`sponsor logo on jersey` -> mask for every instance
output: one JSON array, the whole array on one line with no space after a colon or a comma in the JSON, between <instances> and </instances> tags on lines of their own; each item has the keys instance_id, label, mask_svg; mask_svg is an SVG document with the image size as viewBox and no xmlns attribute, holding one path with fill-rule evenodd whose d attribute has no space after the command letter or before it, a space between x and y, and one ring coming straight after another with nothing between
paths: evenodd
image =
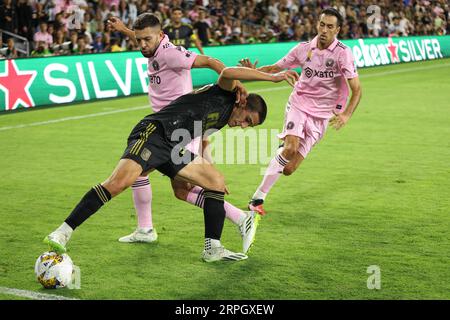
<instances>
[{"instance_id":1,"label":"sponsor logo on jersey","mask_svg":"<svg viewBox=\"0 0 450 320\"><path fill-rule=\"evenodd\" d=\"M308 67L304 70L304 73L307 78L317 77L320 78L334 78L334 72L332 71L325 71L315 70Z\"/></svg>"},{"instance_id":2,"label":"sponsor logo on jersey","mask_svg":"<svg viewBox=\"0 0 450 320\"><path fill-rule=\"evenodd\" d=\"M152 84L161 84L161 78L158 76L154 75L150 75L149 78L149 83Z\"/></svg>"}]
</instances>

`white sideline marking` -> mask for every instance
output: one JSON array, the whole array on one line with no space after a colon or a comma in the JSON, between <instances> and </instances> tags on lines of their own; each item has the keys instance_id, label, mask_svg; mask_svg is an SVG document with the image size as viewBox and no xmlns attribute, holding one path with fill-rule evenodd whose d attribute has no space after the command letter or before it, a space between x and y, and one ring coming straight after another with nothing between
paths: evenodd
<instances>
[{"instance_id":1,"label":"white sideline marking","mask_svg":"<svg viewBox=\"0 0 450 320\"><path fill-rule=\"evenodd\" d=\"M66 121L83 119L107 115L118 113L126 112L144 109L144 108L148 108L150 109L151 108L147 105L148 106L143 106L133 107L121 109L116 110L90 114L78 116L75 116L63 118L51 120L26 124L13 126L0 127L0 131L5 131L5 130L22 128L36 126L44 125L62 122Z\"/></svg>"},{"instance_id":2,"label":"white sideline marking","mask_svg":"<svg viewBox=\"0 0 450 320\"><path fill-rule=\"evenodd\" d=\"M15 296L29 298L35 300L78 300L80 299L66 297L57 295L40 293L26 290L21 290L13 288L1 287L0 288L0 293L2 294L13 295Z\"/></svg>"},{"instance_id":3,"label":"white sideline marking","mask_svg":"<svg viewBox=\"0 0 450 320\"><path fill-rule=\"evenodd\" d=\"M45 125L67 121L84 119L89 118L132 111L145 109L146 108L150 108L147 104L146 106L142 106L119 109L113 111L109 111L77 116L68 117L57 119L39 122L30 123L26 124L11 126L0 127L0 132L12 129L16 129L36 126ZM387 75L417 71L424 70L436 69L450 66L450 63L443 64L425 67L420 67L397 70L387 71L377 73L373 73L365 75L361 75L360 78L364 78L379 77ZM269 88L262 89L251 91L256 93L283 90L292 88L289 86L281 86L283 87Z\"/></svg>"}]
</instances>

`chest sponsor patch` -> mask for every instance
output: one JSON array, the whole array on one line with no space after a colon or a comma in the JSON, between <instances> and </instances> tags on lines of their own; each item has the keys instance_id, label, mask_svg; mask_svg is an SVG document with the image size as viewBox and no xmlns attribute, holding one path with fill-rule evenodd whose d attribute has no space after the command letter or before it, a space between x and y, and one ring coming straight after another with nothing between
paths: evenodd
<instances>
[{"instance_id":1,"label":"chest sponsor patch","mask_svg":"<svg viewBox=\"0 0 450 320\"><path fill-rule=\"evenodd\" d=\"M317 77L320 78L334 78L334 72L332 71L327 71L315 70L308 67L306 69L305 67L304 73L307 78Z\"/></svg>"}]
</instances>

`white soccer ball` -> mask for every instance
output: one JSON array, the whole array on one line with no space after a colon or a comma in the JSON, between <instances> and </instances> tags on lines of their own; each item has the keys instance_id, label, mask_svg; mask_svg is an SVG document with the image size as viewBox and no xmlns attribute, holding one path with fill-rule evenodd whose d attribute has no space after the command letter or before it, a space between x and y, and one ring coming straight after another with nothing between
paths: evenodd
<instances>
[{"instance_id":1,"label":"white soccer ball","mask_svg":"<svg viewBox=\"0 0 450 320\"><path fill-rule=\"evenodd\" d=\"M67 287L72 281L73 267L73 263L70 257L66 254L60 255L54 252L45 252L40 256L39 256L35 264L35 273L38 281L42 284L44 288L51 289Z\"/></svg>"}]
</instances>

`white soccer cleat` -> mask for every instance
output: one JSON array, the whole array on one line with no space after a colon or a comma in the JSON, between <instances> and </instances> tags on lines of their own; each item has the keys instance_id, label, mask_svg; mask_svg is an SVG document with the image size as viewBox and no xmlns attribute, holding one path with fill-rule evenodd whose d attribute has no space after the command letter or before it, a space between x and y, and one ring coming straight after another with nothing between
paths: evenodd
<instances>
[{"instance_id":1,"label":"white soccer cleat","mask_svg":"<svg viewBox=\"0 0 450 320\"><path fill-rule=\"evenodd\" d=\"M129 235L120 238L118 241L124 243L149 243L154 242L156 241L158 236L156 230L157 229L150 229L149 231L145 231L145 230L141 228L137 228L134 232Z\"/></svg>"},{"instance_id":2,"label":"white soccer cleat","mask_svg":"<svg viewBox=\"0 0 450 320\"><path fill-rule=\"evenodd\" d=\"M206 250L203 251L202 256L203 261L207 262L224 261L239 261L244 260L248 258L248 256L242 253L237 253L230 251L226 249L222 246L218 247L217 247Z\"/></svg>"},{"instance_id":3,"label":"white soccer cleat","mask_svg":"<svg viewBox=\"0 0 450 320\"><path fill-rule=\"evenodd\" d=\"M50 234L44 239L44 243L48 244L50 246L51 250L59 254L65 253L67 251L66 249L66 245L69 239L70 239L70 235L68 235L62 232L58 231L55 231Z\"/></svg>"},{"instance_id":4,"label":"white soccer cleat","mask_svg":"<svg viewBox=\"0 0 450 320\"><path fill-rule=\"evenodd\" d=\"M246 213L246 217L242 223L237 227L239 227L239 231L241 234L243 242L243 253L247 253L252 245L255 239L256 230L258 226L259 221L261 217L255 212L251 211Z\"/></svg>"}]
</instances>

